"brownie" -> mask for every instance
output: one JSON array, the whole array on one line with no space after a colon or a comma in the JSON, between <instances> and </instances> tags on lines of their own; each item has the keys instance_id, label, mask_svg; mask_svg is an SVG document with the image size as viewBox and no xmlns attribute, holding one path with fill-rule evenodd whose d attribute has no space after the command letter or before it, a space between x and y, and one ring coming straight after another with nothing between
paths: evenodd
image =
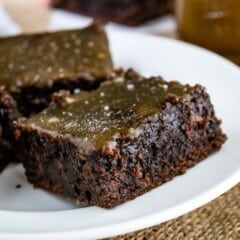
<instances>
[{"instance_id":1,"label":"brownie","mask_svg":"<svg viewBox=\"0 0 240 240\"><path fill-rule=\"evenodd\" d=\"M12 145L15 141L14 133L13 128L14 128L13 123L13 121L20 117L15 100L6 92L3 86L0 86L0 172L2 171L7 164L15 159L14 154L12 150Z\"/></svg>"},{"instance_id":2,"label":"brownie","mask_svg":"<svg viewBox=\"0 0 240 240\"><path fill-rule=\"evenodd\" d=\"M4 38L0 38L0 85L4 85L6 89L16 100L18 104L19 111L27 116L35 112L39 112L47 106L51 100L51 94L60 89L67 89L73 92L80 89L89 90L96 88L112 71L112 63L106 35L102 27L96 25L92 25L84 29L63 31L28 35L22 35Z\"/></svg>"},{"instance_id":3,"label":"brownie","mask_svg":"<svg viewBox=\"0 0 240 240\"><path fill-rule=\"evenodd\" d=\"M2 132L0 140L0 162L4 165L10 161L16 161L20 159L14 154L17 152L13 136L13 132L12 121L21 115L27 117L42 110L50 104L52 94L60 89L67 89L74 93L76 93L83 89L88 90L94 89L111 74L113 66L108 46L108 41L105 32L102 27L95 24L83 29L28 35L22 35L11 37L0 38L0 86L4 86L0 90L0 132Z\"/></svg>"},{"instance_id":4,"label":"brownie","mask_svg":"<svg viewBox=\"0 0 240 240\"><path fill-rule=\"evenodd\" d=\"M173 0L117 0L119 1L108 0L50 0L52 7L60 8L68 10L93 17L102 21L111 21L116 22L121 24L132 25L137 25L154 18L159 17L172 11Z\"/></svg>"},{"instance_id":5,"label":"brownie","mask_svg":"<svg viewBox=\"0 0 240 240\"><path fill-rule=\"evenodd\" d=\"M16 135L22 147L24 158L23 162L29 182L38 187L74 200L78 204L85 206L95 205L105 208L111 208L136 197L170 180L175 176L184 173L186 169L193 166L214 152L219 150L226 139L220 127L220 121L216 118L213 107L205 88L199 85L194 86L182 85L176 81L168 82L159 77L154 77L146 79L130 70L124 74L117 76L111 81L104 82L97 90L90 92L82 92L77 95L70 95L66 91L56 94L53 99L55 104L29 119L22 119L17 122L17 130Z\"/></svg>"}]
</instances>

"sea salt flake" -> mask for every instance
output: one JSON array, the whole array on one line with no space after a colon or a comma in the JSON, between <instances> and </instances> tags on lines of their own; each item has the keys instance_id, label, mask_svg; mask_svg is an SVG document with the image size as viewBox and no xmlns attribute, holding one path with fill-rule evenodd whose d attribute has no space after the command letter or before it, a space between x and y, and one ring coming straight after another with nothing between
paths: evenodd
<instances>
[{"instance_id":1,"label":"sea salt flake","mask_svg":"<svg viewBox=\"0 0 240 240\"><path fill-rule=\"evenodd\" d=\"M138 137L142 132L142 130L138 128L134 129L136 128L130 128L129 131L130 136L133 137Z\"/></svg>"},{"instance_id":2,"label":"sea salt flake","mask_svg":"<svg viewBox=\"0 0 240 240\"><path fill-rule=\"evenodd\" d=\"M35 75L33 78L33 82L36 82L40 80L40 75Z\"/></svg>"},{"instance_id":3,"label":"sea salt flake","mask_svg":"<svg viewBox=\"0 0 240 240\"><path fill-rule=\"evenodd\" d=\"M109 109L110 109L108 105L107 105L105 106L104 107L104 111L109 111Z\"/></svg>"},{"instance_id":4,"label":"sea salt flake","mask_svg":"<svg viewBox=\"0 0 240 240\"><path fill-rule=\"evenodd\" d=\"M72 33L70 36L71 39L74 40L78 37L77 36L76 34Z\"/></svg>"},{"instance_id":5,"label":"sea salt flake","mask_svg":"<svg viewBox=\"0 0 240 240\"><path fill-rule=\"evenodd\" d=\"M80 53L80 49L79 48L75 48L74 51L75 54L79 54Z\"/></svg>"},{"instance_id":6,"label":"sea salt flake","mask_svg":"<svg viewBox=\"0 0 240 240\"><path fill-rule=\"evenodd\" d=\"M48 122L49 123L55 123L60 121L59 118L53 117L49 119Z\"/></svg>"},{"instance_id":7,"label":"sea salt flake","mask_svg":"<svg viewBox=\"0 0 240 240\"><path fill-rule=\"evenodd\" d=\"M135 87L134 84L127 84L127 89L130 90L134 90Z\"/></svg>"},{"instance_id":8,"label":"sea salt flake","mask_svg":"<svg viewBox=\"0 0 240 240\"><path fill-rule=\"evenodd\" d=\"M99 53L98 56L99 59L105 59L106 57L106 55L102 53Z\"/></svg>"},{"instance_id":9,"label":"sea salt flake","mask_svg":"<svg viewBox=\"0 0 240 240\"><path fill-rule=\"evenodd\" d=\"M82 62L83 60L83 63L87 63L85 64L89 63L89 59L87 58L83 58Z\"/></svg>"},{"instance_id":10,"label":"sea salt flake","mask_svg":"<svg viewBox=\"0 0 240 240\"><path fill-rule=\"evenodd\" d=\"M21 65L20 68L21 70L25 70L26 68L26 66L25 65Z\"/></svg>"},{"instance_id":11,"label":"sea salt flake","mask_svg":"<svg viewBox=\"0 0 240 240\"><path fill-rule=\"evenodd\" d=\"M107 148L111 149L115 149L117 145L117 142L115 141L109 141L107 144Z\"/></svg>"},{"instance_id":12,"label":"sea salt flake","mask_svg":"<svg viewBox=\"0 0 240 240\"><path fill-rule=\"evenodd\" d=\"M94 42L90 41L91 42L87 42L89 43L87 44L89 48L95 47L93 46L95 45Z\"/></svg>"},{"instance_id":13,"label":"sea salt flake","mask_svg":"<svg viewBox=\"0 0 240 240\"><path fill-rule=\"evenodd\" d=\"M124 78L120 77L118 77L114 79L113 82L117 83L121 83L124 82Z\"/></svg>"},{"instance_id":14,"label":"sea salt flake","mask_svg":"<svg viewBox=\"0 0 240 240\"><path fill-rule=\"evenodd\" d=\"M76 39L75 41L75 45L80 45L81 44L81 40L80 39Z\"/></svg>"},{"instance_id":15,"label":"sea salt flake","mask_svg":"<svg viewBox=\"0 0 240 240\"><path fill-rule=\"evenodd\" d=\"M69 43L65 43L64 46L66 49L70 48L70 44Z\"/></svg>"},{"instance_id":16,"label":"sea salt flake","mask_svg":"<svg viewBox=\"0 0 240 240\"><path fill-rule=\"evenodd\" d=\"M82 91L78 88L77 88L76 89L75 88L73 92L74 94L78 94Z\"/></svg>"},{"instance_id":17,"label":"sea salt flake","mask_svg":"<svg viewBox=\"0 0 240 240\"><path fill-rule=\"evenodd\" d=\"M73 125L71 121L70 123L66 124L64 127L68 129L69 127L70 129Z\"/></svg>"},{"instance_id":18,"label":"sea salt flake","mask_svg":"<svg viewBox=\"0 0 240 240\"><path fill-rule=\"evenodd\" d=\"M13 63L9 63L8 66L9 69L13 69L14 65Z\"/></svg>"},{"instance_id":19,"label":"sea salt flake","mask_svg":"<svg viewBox=\"0 0 240 240\"><path fill-rule=\"evenodd\" d=\"M66 97L65 100L68 104L70 104L74 102L75 100L75 99L68 97Z\"/></svg>"},{"instance_id":20,"label":"sea salt flake","mask_svg":"<svg viewBox=\"0 0 240 240\"><path fill-rule=\"evenodd\" d=\"M161 86L164 88L162 89L167 90L168 89L168 85L166 84L165 84Z\"/></svg>"}]
</instances>

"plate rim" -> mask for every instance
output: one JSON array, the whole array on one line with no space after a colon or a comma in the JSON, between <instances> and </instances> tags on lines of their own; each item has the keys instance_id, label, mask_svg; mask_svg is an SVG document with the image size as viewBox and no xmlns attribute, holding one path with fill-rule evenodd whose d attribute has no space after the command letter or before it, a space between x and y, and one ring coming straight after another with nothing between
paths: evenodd
<instances>
[{"instance_id":1,"label":"plate rim","mask_svg":"<svg viewBox=\"0 0 240 240\"><path fill-rule=\"evenodd\" d=\"M223 181L213 188L206 191L199 195L184 202L161 212L156 212L155 214L151 214L131 220L125 221L121 221L117 223L99 227L90 227L83 230L70 230L50 232L18 233L0 232L0 239L8 240L19 239L17 240L23 239L27 240L48 239L45 237L51 237L52 240L64 240L70 238L73 240L78 240L80 236L85 239L99 238L116 236L120 234L127 234L125 233L136 231L150 227L156 224L160 224L188 213L212 201L236 185L237 185L240 180L240 171L238 170L231 176ZM191 202L191 207L186 207L190 204ZM178 212L177 214L173 214L173 212ZM94 230L94 234L90 231ZM65 210L68 211L75 211L73 210ZM42 214L38 212L37 214Z\"/></svg>"}]
</instances>

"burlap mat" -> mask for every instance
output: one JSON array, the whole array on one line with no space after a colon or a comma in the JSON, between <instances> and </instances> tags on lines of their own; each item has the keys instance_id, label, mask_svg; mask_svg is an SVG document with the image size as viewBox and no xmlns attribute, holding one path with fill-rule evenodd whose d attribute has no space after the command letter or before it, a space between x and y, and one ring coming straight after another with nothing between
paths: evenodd
<instances>
[{"instance_id":1,"label":"burlap mat","mask_svg":"<svg viewBox=\"0 0 240 240\"><path fill-rule=\"evenodd\" d=\"M128 234L113 238L109 238L108 240L155 240L153 239L160 240L240 240L240 183L238 185L226 193L210 203L190 213L178 218L148 229Z\"/></svg>"}]
</instances>

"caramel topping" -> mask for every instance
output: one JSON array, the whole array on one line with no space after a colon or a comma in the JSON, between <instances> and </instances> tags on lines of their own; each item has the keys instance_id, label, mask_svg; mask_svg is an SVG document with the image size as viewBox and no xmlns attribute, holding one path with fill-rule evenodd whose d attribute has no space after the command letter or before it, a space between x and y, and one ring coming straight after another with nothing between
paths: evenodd
<instances>
[{"instance_id":1,"label":"caramel topping","mask_svg":"<svg viewBox=\"0 0 240 240\"><path fill-rule=\"evenodd\" d=\"M83 79L91 81L96 78L104 78L110 74L112 70L112 64L105 32L94 25L84 29L29 35L22 35L6 38L0 38L0 84L4 84L9 91L15 92L20 88L35 87L40 88L51 87L56 80L66 79L70 81L75 81Z\"/></svg>"},{"instance_id":2,"label":"caramel topping","mask_svg":"<svg viewBox=\"0 0 240 240\"><path fill-rule=\"evenodd\" d=\"M114 142L115 137L119 134L126 135L130 137L135 137L142 133L140 128L139 128L141 121L147 117L161 112L161 107L169 96L178 98L185 97L193 88L181 85L176 82L166 82L159 78L143 79L123 79L120 81L111 81L103 83L100 88L92 92L81 92L81 94L69 96L73 101L69 101L69 104L61 105L55 105L50 107L43 112L30 118L25 124L29 124L62 134L68 134L94 144L97 146L102 146L106 145L110 142Z\"/></svg>"}]
</instances>

